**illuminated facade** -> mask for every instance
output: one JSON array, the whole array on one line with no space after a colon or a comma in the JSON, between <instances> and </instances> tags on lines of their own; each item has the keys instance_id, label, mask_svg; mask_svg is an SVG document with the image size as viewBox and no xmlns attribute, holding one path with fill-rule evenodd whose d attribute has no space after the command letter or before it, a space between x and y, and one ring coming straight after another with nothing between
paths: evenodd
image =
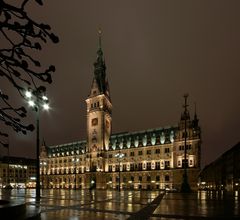
<instances>
[{"instance_id":1,"label":"illuminated facade","mask_svg":"<svg viewBox=\"0 0 240 220\"><path fill-rule=\"evenodd\" d=\"M0 188L3 188L10 184L13 188L31 188L35 187L36 181L36 160L32 159L23 158L15 157L2 157L4 158L0 158Z\"/></svg>"},{"instance_id":2,"label":"illuminated facade","mask_svg":"<svg viewBox=\"0 0 240 220\"><path fill-rule=\"evenodd\" d=\"M56 188L87 189L91 188L108 189L116 189L120 187L122 189L179 189L182 182L184 155L184 137L185 119L187 127L187 162L188 166L187 170L190 184L194 190L197 185L197 179L200 169L200 156L201 142L200 137L201 133L196 112L192 121L189 112L183 113L178 124L174 126L152 129L138 132L111 134L112 122L112 107L108 82L106 78L106 69L101 46L101 37L99 37L99 48L97 52L97 59L94 65L94 76L89 96L86 100L87 110L87 140L53 146L42 146L40 155L41 165L41 178L44 188Z\"/></svg>"}]
</instances>

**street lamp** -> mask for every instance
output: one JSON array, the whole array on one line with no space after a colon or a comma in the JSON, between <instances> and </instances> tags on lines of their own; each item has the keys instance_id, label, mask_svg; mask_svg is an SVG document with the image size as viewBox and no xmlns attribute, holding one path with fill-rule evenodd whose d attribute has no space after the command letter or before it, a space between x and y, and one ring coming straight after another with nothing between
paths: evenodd
<instances>
[{"instance_id":1,"label":"street lamp","mask_svg":"<svg viewBox=\"0 0 240 220\"><path fill-rule=\"evenodd\" d=\"M119 152L119 153L116 154L115 157L118 158L119 166L119 177L118 181L119 183L119 187L118 188L120 193L120 183L121 185L120 176L120 159L122 159L125 155L124 154Z\"/></svg>"},{"instance_id":2,"label":"street lamp","mask_svg":"<svg viewBox=\"0 0 240 220\"><path fill-rule=\"evenodd\" d=\"M187 108L188 106L187 102L188 94L184 94L185 104L183 105L184 109L184 165L183 163L184 167L183 180L181 187L181 192L187 193L192 191L191 190L190 186L188 182L187 167L188 167L187 154L187 118L188 112Z\"/></svg>"},{"instance_id":3,"label":"street lamp","mask_svg":"<svg viewBox=\"0 0 240 220\"><path fill-rule=\"evenodd\" d=\"M36 113L36 158L37 156L36 163L36 199L40 200L40 167L39 150L40 146L39 137L39 117L40 111L41 109L45 110L49 110L48 100L49 99L45 96L44 91L41 87L34 90L30 90L30 89L25 92L25 96L28 102L29 106L31 106Z\"/></svg>"},{"instance_id":4,"label":"street lamp","mask_svg":"<svg viewBox=\"0 0 240 220\"><path fill-rule=\"evenodd\" d=\"M74 188L76 191L77 187L77 163L79 162L79 158L76 158L76 151L75 154L75 158L73 159L74 161L73 160L74 164L74 176L75 174L74 179Z\"/></svg>"}]
</instances>

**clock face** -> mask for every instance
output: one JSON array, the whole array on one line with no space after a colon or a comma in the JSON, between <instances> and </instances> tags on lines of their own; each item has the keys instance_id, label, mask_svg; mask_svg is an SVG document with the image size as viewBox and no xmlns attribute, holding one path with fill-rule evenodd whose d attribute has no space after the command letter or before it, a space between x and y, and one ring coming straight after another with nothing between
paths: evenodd
<instances>
[{"instance_id":1,"label":"clock face","mask_svg":"<svg viewBox=\"0 0 240 220\"><path fill-rule=\"evenodd\" d=\"M93 120L92 118L92 126L94 126L98 125L98 118L94 118Z\"/></svg>"}]
</instances>

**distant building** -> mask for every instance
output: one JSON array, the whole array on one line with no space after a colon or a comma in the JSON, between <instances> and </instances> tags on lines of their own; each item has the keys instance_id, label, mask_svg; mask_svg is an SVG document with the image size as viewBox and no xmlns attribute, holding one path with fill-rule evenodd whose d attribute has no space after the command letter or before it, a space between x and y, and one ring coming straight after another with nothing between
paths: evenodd
<instances>
[{"instance_id":1,"label":"distant building","mask_svg":"<svg viewBox=\"0 0 240 220\"><path fill-rule=\"evenodd\" d=\"M217 159L208 165L201 171L200 176L200 181L199 186L201 189L218 190L224 189L229 191L236 190L240 190L240 142L234 146L229 150L227 151Z\"/></svg>"},{"instance_id":2,"label":"distant building","mask_svg":"<svg viewBox=\"0 0 240 220\"><path fill-rule=\"evenodd\" d=\"M109 86L105 71L106 69L101 46L101 37L99 37L99 48L97 52L97 59L94 65L94 76L89 96L86 100L87 110L87 140L80 141L52 146L43 146L40 153L41 167L41 180L45 188L83 188L116 189L120 187L122 189L165 189L180 188L182 181L184 157L184 139L185 118L187 127L187 170L191 187L196 190L197 184L197 179L200 169L201 133L196 112L192 121L188 111L183 113L180 120L177 125L135 132L125 132L117 134L111 134L112 126L112 104L110 96Z\"/></svg>"},{"instance_id":3,"label":"distant building","mask_svg":"<svg viewBox=\"0 0 240 220\"><path fill-rule=\"evenodd\" d=\"M0 188L4 188L6 186L10 184L13 188L30 188L35 187L36 181L36 160L32 159L23 158L17 157L9 157L5 156L5 157L0 158Z\"/></svg>"}]
</instances>

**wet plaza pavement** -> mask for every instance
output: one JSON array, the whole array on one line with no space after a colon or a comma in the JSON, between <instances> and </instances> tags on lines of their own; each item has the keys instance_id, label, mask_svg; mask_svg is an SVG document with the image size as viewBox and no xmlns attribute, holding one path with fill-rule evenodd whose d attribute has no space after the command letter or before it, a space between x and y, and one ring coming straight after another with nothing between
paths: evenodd
<instances>
[{"instance_id":1,"label":"wet plaza pavement","mask_svg":"<svg viewBox=\"0 0 240 220\"><path fill-rule=\"evenodd\" d=\"M240 219L240 199L238 194L232 194L221 192L200 191L196 193L185 194L177 193L167 193L159 191L120 191L122 192L115 191L95 190L91 191L87 190L43 190L40 203L35 201L35 190L22 190L1 191L1 197L26 202L29 207L40 206L41 210L41 220L52 220L56 219L60 220L71 219L69 220L88 219L99 219L110 220L119 219L123 220L127 219L131 220L138 219L148 219L152 220L161 219L166 219L170 220L177 219L235 219Z\"/></svg>"}]
</instances>

